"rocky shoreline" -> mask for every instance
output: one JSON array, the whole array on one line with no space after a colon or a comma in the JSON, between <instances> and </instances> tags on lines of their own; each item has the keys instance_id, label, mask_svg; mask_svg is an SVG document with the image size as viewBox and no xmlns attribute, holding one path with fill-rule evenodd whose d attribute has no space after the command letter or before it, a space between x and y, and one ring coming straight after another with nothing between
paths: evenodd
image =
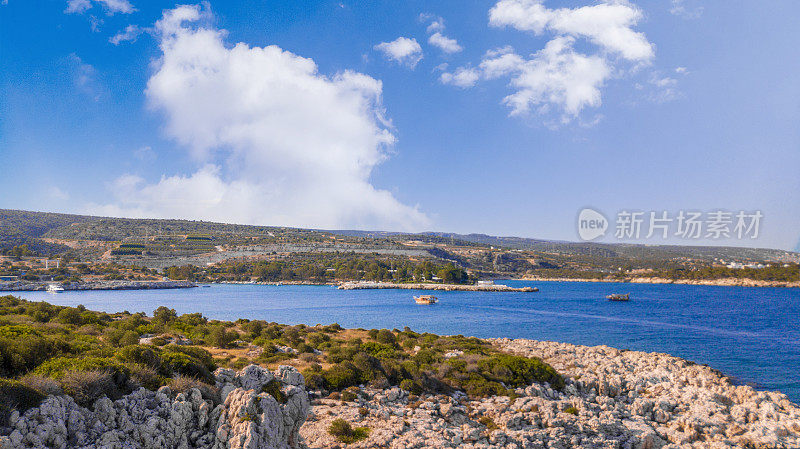
<instances>
[{"instance_id":1,"label":"rocky shoreline","mask_svg":"<svg viewBox=\"0 0 800 449\"><path fill-rule=\"evenodd\" d=\"M470 291L493 292L535 292L539 289L535 287L512 287L500 284L482 285L444 284L428 283L403 283L405 284L382 282L345 282L338 286L339 289L348 290L371 289L398 289L421 290L452 291Z\"/></svg>"},{"instance_id":2,"label":"rocky shoreline","mask_svg":"<svg viewBox=\"0 0 800 449\"><path fill-rule=\"evenodd\" d=\"M10 428L0 429L0 448L162 448L247 449L332 448L499 448L512 449L545 448L671 449L684 448L800 448L800 408L781 393L758 391L748 386L737 386L715 369L665 354L625 351L603 346L592 347L519 339L490 339L497 348L520 355L540 357L563 375L567 384L560 392L543 383L515 389L516 397L467 398L464 394L415 396L397 387L378 389L363 386L346 402L338 393L324 398L317 391L310 402L302 376L294 367L280 366L274 373L252 364L239 372L219 368L215 373L218 401L206 400L196 388L177 395L164 386L156 392L141 389L114 402L102 397L91 410L79 407L67 396L50 396L39 406L20 415L12 412ZM345 446L327 431L332 422L339 418L369 429L366 439ZM276 379L283 395L278 402L267 386Z\"/></svg>"},{"instance_id":3,"label":"rocky shoreline","mask_svg":"<svg viewBox=\"0 0 800 449\"><path fill-rule=\"evenodd\" d=\"M540 357L564 375L568 384L563 391L556 391L545 384L515 390L518 398L498 397L472 400L459 396L425 395L415 399L400 389L378 390L365 388L354 403L325 398L313 401L310 415L299 433L309 448L342 448L325 430L333 419L340 418L371 429L368 439L348 446L356 448L386 447L397 448L586 448L663 449L688 448L800 448L800 408L781 393L757 391L748 386L735 386L716 370L664 354L623 351L605 346L591 347L527 340L491 339L499 348L522 355Z\"/></svg>"},{"instance_id":4,"label":"rocky shoreline","mask_svg":"<svg viewBox=\"0 0 800 449\"><path fill-rule=\"evenodd\" d=\"M135 281L113 280L102 280L100 281L89 281L77 283L62 284L55 282L32 282L24 281L0 282L0 291L46 291L49 285L54 283L62 286L64 290L69 291L96 290L137 290L160 289L192 288L198 285L188 281Z\"/></svg>"},{"instance_id":5,"label":"rocky shoreline","mask_svg":"<svg viewBox=\"0 0 800 449\"><path fill-rule=\"evenodd\" d=\"M796 288L800 288L800 282L767 281L741 278L701 279L697 280L689 279L670 279L654 277L634 277L622 279L594 278L554 278L524 277L519 279L526 281L557 282L592 282L625 283L663 284L699 285L712 286L758 287Z\"/></svg>"}]
</instances>

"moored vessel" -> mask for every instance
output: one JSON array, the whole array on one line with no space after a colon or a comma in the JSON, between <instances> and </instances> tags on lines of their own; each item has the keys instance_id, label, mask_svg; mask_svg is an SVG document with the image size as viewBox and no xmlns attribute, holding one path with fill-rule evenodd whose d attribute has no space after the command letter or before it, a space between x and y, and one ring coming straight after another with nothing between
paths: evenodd
<instances>
[{"instance_id":1,"label":"moored vessel","mask_svg":"<svg viewBox=\"0 0 800 449\"><path fill-rule=\"evenodd\" d=\"M628 301L630 300L629 295L628 293L624 294L611 294L606 296L607 299L611 301Z\"/></svg>"},{"instance_id":2,"label":"moored vessel","mask_svg":"<svg viewBox=\"0 0 800 449\"><path fill-rule=\"evenodd\" d=\"M415 296L414 299L417 304L429 305L430 304L435 304L438 300L435 296L431 295L422 295L418 296Z\"/></svg>"}]
</instances>

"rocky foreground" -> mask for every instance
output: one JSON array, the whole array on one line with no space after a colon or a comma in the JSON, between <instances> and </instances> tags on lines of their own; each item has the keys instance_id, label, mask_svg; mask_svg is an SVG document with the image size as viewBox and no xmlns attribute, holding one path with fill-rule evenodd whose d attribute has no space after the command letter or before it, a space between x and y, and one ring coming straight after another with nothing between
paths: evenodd
<instances>
[{"instance_id":1,"label":"rocky foreground","mask_svg":"<svg viewBox=\"0 0 800 449\"><path fill-rule=\"evenodd\" d=\"M92 410L78 406L69 396L49 396L39 407L28 410L21 416L14 411L11 418L11 428L0 434L0 449L45 448L117 449L183 449L194 448L217 449L285 449L298 447L298 431L308 414L309 402L301 374L294 367L282 366L274 373L252 364L239 373L226 369L218 369L215 374L222 403L215 406L213 401L203 398L199 390L193 388L184 393L173 394L168 387L162 387L156 392L140 389L114 402L104 397L95 402ZM273 380L277 380L284 397L281 402L262 390Z\"/></svg>"},{"instance_id":2,"label":"rocky foreground","mask_svg":"<svg viewBox=\"0 0 800 449\"><path fill-rule=\"evenodd\" d=\"M11 428L0 429L0 448L120 448L286 449L291 448L344 448L327 430L336 417L370 429L367 438L346 446L356 448L596 448L653 449L664 448L800 448L800 409L781 393L756 391L748 386L735 386L716 370L667 355L527 340L491 339L499 348L525 356L539 356L565 376L567 386L560 392L539 383L516 390L517 398L499 397L471 400L460 394L416 397L396 387L385 389L361 388L354 402L330 398L309 400L301 374L293 367L283 366L274 372L252 365L239 372L222 368L215 372L221 404L215 405L194 388L176 395L164 386L156 392L141 389L115 402L102 397L89 411L65 396L49 396L39 407L11 416ZM275 379L283 395L280 402L267 392Z\"/></svg>"},{"instance_id":3,"label":"rocky foreground","mask_svg":"<svg viewBox=\"0 0 800 449\"><path fill-rule=\"evenodd\" d=\"M410 401L408 393L396 388L387 391L364 389L356 402L327 399L314 400L309 418L299 433L309 448L334 448L340 446L325 430L334 419L341 418L371 429L369 437L348 447L435 448L451 447L472 448L637 448L800 448L800 409L781 393L756 391L748 386L733 386L729 380L713 369L667 355L618 350L604 346L589 347L549 342L499 339L492 342L501 348L521 355L541 357L564 375L568 384L562 393L543 384L516 390L519 398L496 397L480 400L443 396L424 396Z\"/></svg>"}]
</instances>

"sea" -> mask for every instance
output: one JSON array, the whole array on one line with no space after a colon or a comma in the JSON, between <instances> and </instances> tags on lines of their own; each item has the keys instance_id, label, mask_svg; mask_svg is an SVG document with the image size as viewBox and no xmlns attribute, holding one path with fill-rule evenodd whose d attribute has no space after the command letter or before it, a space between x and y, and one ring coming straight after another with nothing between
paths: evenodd
<instances>
[{"instance_id":1,"label":"sea","mask_svg":"<svg viewBox=\"0 0 800 449\"><path fill-rule=\"evenodd\" d=\"M18 295L26 299L112 312L144 312L149 315L161 305L173 308L180 314L199 312L210 319L235 320L239 318L258 319L288 324L337 324L349 328L410 328L416 331L450 335L523 338L587 345L606 345L622 349L667 353L718 369L739 383L752 385L756 388L783 391L794 403L800 403L800 289L656 284L523 281L495 281L515 287L538 286L538 293L401 290L340 290L332 286L282 285L242 285L218 284L188 289L109 291L71 291L55 294L43 292L23 292ZM433 305L417 305L412 298L417 294L434 294L440 301ZM609 302L604 296L614 293L630 293L630 302Z\"/></svg>"}]
</instances>

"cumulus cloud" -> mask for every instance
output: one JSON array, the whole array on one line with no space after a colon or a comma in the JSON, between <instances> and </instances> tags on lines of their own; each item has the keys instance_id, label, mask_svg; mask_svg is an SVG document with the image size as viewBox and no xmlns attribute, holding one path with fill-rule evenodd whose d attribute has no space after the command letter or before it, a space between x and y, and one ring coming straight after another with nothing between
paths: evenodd
<instances>
[{"instance_id":1,"label":"cumulus cloud","mask_svg":"<svg viewBox=\"0 0 800 449\"><path fill-rule=\"evenodd\" d=\"M201 168L190 174L165 175L154 184L135 176L123 176L112 187L117 203L90 207L94 213L147 217L177 217L245 223L334 228L377 228L419 230L429 223L428 217L417 209L401 203L389 192L370 185L371 170L386 158L387 148L396 141L390 124L383 114L381 81L349 70L329 76L319 73L314 61L273 46L252 47L244 43L227 44L224 31L203 24L204 10L197 6L181 6L166 12L154 27L162 54L145 90L150 106L164 114L166 134L186 148Z\"/></svg>"},{"instance_id":2,"label":"cumulus cloud","mask_svg":"<svg viewBox=\"0 0 800 449\"><path fill-rule=\"evenodd\" d=\"M586 107L598 107L601 103L601 94L600 89L611 73L611 69L603 58L597 55L587 56L573 50L574 38L565 36L554 39L547 43L545 48L533 55L532 59L526 60L513 53L506 53L485 59L481 65L487 77L511 76L510 85L516 89L514 93L504 98L504 103L510 107L512 116L528 112L536 106L541 113L547 113L550 105L557 105L564 110L562 121L568 121Z\"/></svg>"},{"instance_id":3,"label":"cumulus cloud","mask_svg":"<svg viewBox=\"0 0 800 449\"><path fill-rule=\"evenodd\" d=\"M101 5L108 15L112 15L117 13L130 14L136 10L132 4L127 0L68 0L66 10L63 12L73 14L80 14L85 12L93 7L93 3Z\"/></svg>"},{"instance_id":4,"label":"cumulus cloud","mask_svg":"<svg viewBox=\"0 0 800 449\"><path fill-rule=\"evenodd\" d=\"M429 22L426 30L429 35L428 43L438 48L443 52L447 54L452 54L457 53L463 50L456 40L444 35L443 33L445 29L444 20L442 17L426 13L421 13L418 20L423 23Z\"/></svg>"},{"instance_id":5,"label":"cumulus cloud","mask_svg":"<svg viewBox=\"0 0 800 449\"><path fill-rule=\"evenodd\" d=\"M440 74L440 79L443 84L448 84L463 88L466 88L474 86L480 78L480 72L474 68L464 67L460 67L452 73L447 72Z\"/></svg>"},{"instance_id":6,"label":"cumulus cloud","mask_svg":"<svg viewBox=\"0 0 800 449\"><path fill-rule=\"evenodd\" d=\"M642 13L635 5L620 1L605 1L595 5L576 8L547 9L540 0L501 0L489 12L490 25L497 27L509 26L522 31L531 31L540 36L547 30L555 34L586 38L606 51L617 54L628 60L637 61L650 61L654 55L653 47L648 41L644 34L631 29L644 17Z\"/></svg>"},{"instance_id":7,"label":"cumulus cloud","mask_svg":"<svg viewBox=\"0 0 800 449\"><path fill-rule=\"evenodd\" d=\"M430 36L428 42L432 45L440 49L445 53L450 54L456 53L462 51L462 47L458 44L457 40L449 38L443 35L439 32L436 32Z\"/></svg>"},{"instance_id":8,"label":"cumulus cloud","mask_svg":"<svg viewBox=\"0 0 800 449\"><path fill-rule=\"evenodd\" d=\"M654 56L654 48L644 34L633 29L644 16L635 5L623 0L604 0L594 5L572 8L549 9L541 0L500 0L489 10L489 24L495 27L507 27L539 35L552 35L544 48L528 56L519 55L509 46L487 52L476 69L466 66L440 76L442 83L466 87L476 84L481 78L486 80L506 78L514 92L504 98L502 102L509 107L512 115L521 115L533 110L542 114L555 113L563 124L575 118L586 108L596 108L602 104L602 87L617 71L618 66L623 63L637 67L650 64ZM463 79L460 83L456 82L460 73Z\"/></svg>"},{"instance_id":9,"label":"cumulus cloud","mask_svg":"<svg viewBox=\"0 0 800 449\"><path fill-rule=\"evenodd\" d=\"M413 69L423 57L423 53L420 44L413 38L401 37L389 42L382 42L374 46L374 49L382 52L386 58Z\"/></svg>"},{"instance_id":10,"label":"cumulus cloud","mask_svg":"<svg viewBox=\"0 0 800 449\"><path fill-rule=\"evenodd\" d=\"M125 29L120 31L109 39L109 42L115 45L118 45L123 42L135 42L141 34L143 34L145 30L136 25L128 25Z\"/></svg>"}]
</instances>

